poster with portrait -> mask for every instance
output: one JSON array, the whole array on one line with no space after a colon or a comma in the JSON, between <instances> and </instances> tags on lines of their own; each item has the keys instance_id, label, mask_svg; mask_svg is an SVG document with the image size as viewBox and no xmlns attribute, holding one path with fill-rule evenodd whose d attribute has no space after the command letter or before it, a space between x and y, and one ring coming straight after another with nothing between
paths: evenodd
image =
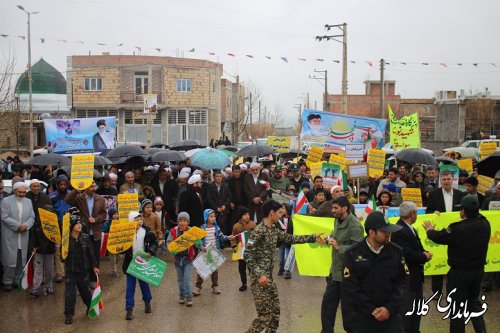
<instances>
[{"instance_id":1,"label":"poster with portrait","mask_svg":"<svg viewBox=\"0 0 500 333\"><path fill-rule=\"evenodd\" d=\"M50 152L64 154L100 153L115 148L116 142L115 143L116 117L102 117L100 118L61 119L44 119L44 125L46 136L46 146Z\"/></svg>"},{"instance_id":2,"label":"poster with portrait","mask_svg":"<svg viewBox=\"0 0 500 333\"><path fill-rule=\"evenodd\" d=\"M157 109L157 95L155 94L143 94L144 112L146 114L152 113L156 113Z\"/></svg>"},{"instance_id":3,"label":"poster with portrait","mask_svg":"<svg viewBox=\"0 0 500 333\"><path fill-rule=\"evenodd\" d=\"M384 139L388 120L371 118L350 116L308 109L304 109L302 116L302 124L301 141L315 141L337 146L343 146L356 143L365 145L365 151L374 148L381 148L384 143Z\"/></svg>"}]
</instances>

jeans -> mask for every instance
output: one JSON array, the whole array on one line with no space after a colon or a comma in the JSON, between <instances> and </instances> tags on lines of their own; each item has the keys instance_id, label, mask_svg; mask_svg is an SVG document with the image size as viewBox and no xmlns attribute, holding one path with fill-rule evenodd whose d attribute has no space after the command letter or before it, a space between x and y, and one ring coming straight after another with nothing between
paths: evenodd
<instances>
[{"instance_id":1,"label":"jeans","mask_svg":"<svg viewBox=\"0 0 500 333\"><path fill-rule=\"evenodd\" d=\"M284 271L284 266L290 250L290 245L283 243L279 245L279 257L278 255L279 261L279 269L280 271Z\"/></svg>"},{"instance_id":2,"label":"jeans","mask_svg":"<svg viewBox=\"0 0 500 333\"><path fill-rule=\"evenodd\" d=\"M175 258L175 266L177 274L179 289L180 299L192 300L192 269L193 265L192 264L187 257L183 256L185 257Z\"/></svg>"},{"instance_id":3,"label":"jeans","mask_svg":"<svg viewBox=\"0 0 500 333\"><path fill-rule=\"evenodd\" d=\"M150 302L152 298L150 289L149 284L143 281L138 279L132 275L126 274L126 294L125 298L126 300L126 304L125 309L128 310L133 308L135 304L134 300L135 294L136 285L136 281L138 282L142 293L142 298L144 302Z\"/></svg>"}]
</instances>

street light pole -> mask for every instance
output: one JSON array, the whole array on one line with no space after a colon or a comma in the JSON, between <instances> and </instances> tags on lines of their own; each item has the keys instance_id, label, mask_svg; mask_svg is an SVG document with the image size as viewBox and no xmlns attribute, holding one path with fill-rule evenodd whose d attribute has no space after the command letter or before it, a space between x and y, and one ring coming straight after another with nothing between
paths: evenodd
<instances>
[{"instance_id":1,"label":"street light pole","mask_svg":"<svg viewBox=\"0 0 500 333\"><path fill-rule=\"evenodd\" d=\"M17 5L17 9L18 8L27 14L28 19L27 23L28 29L28 78L29 100L29 136L30 134L29 146L30 156L34 149L34 139L33 118L32 94L32 88L31 55L31 46L30 23L30 16L39 13L38 11L30 12L24 9L24 7L20 5Z\"/></svg>"}]
</instances>

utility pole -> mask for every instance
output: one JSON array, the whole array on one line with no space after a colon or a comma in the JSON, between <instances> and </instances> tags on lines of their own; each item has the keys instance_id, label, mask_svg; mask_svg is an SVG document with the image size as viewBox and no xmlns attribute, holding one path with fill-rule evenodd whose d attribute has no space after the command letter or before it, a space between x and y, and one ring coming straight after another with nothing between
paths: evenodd
<instances>
[{"instance_id":1,"label":"utility pole","mask_svg":"<svg viewBox=\"0 0 500 333\"><path fill-rule=\"evenodd\" d=\"M328 111L330 110L329 106L328 97L328 81L327 70L323 70L323 71L314 69L315 74L316 73L320 73L323 75L322 79L324 79L324 89L323 104L323 111L329 112ZM310 79L318 79L318 77L313 76L309 76Z\"/></svg>"},{"instance_id":2,"label":"utility pole","mask_svg":"<svg viewBox=\"0 0 500 333\"><path fill-rule=\"evenodd\" d=\"M149 147L152 143L152 123L153 121L152 116L156 117L156 112L160 112L158 109L155 113L149 112L148 111L147 118L147 144ZM144 93L151 94L152 94L152 67L150 64L148 67L148 78L147 91ZM157 100L157 104L158 106L158 102Z\"/></svg>"},{"instance_id":3,"label":"utility pole","mask_svg":"<svg viewBox=\"0 0 500 333\"><path fill-rule=\"evenodd\" d=\"M296 108L298 111L298 124L297 129L299 140L299 147L301 147L300 140L300 135L302 128L302 104L295 104L293 108Z\"/></svg>"},{"instance_id":4,"label":"utility pole","mask_svg":"<svg viewBox=\"0 0 500 333\"><path fill-rule=\"evenodd\" d=\"M234 117L233 120L235 119L236 121L233 127L233 142L236 146L237 141L239 141L239 119L241 102L240 99L240 90L239 75L237 75L236 78L236 105L232 107L236 109L236 113L235 115L233 114Z\"/></svg>"},{"instance_id":5,"label":"utility pole","mask_svg":"<svg viewBox=\"0 0 500 333\"><path fill-rule=\"evenodd\" d=\"M324 39L327 40L333 40L343 44L343 49L342 78L342 110L343 114L348 114L347 83L347 23L331 25L324 25L328 32L332 28L338 28L343 34L332 35L316 36L316 40L321 41ZM342 37L342 40L338 40L339 37Z\"/></svg>"},{"instance_id":6,"label":"utility pole","mask_svg":"<svg viewBox=\"0 0 500 333\"><path fill-rule=\"evenodd\" d=\"M252 116L253 107L252 106L252 94L250 91L249 96L249 106L248 110L250 119L250 125L252 128L253 123Z\"/></svg>"},{"instance_id":7,"label":"utility pole","mask_svg":"<svg viewBox=\"0 0 500 333\"><path fill-rule=\"evenodd\" d=\"M262 133L261 120L261 102L259 98L258 105L258 116L259 132L259 137L262 137Z\"/></svg>"},{"instance_id":8,"label":"utility pole","mask_svg":"<svg viewBox=\"0 0 500 333\"><path fill-rule=\"evenodd\" d=\"M384 79L384 67L385 63L384 59L381 59L380 62L380 111L381 119L385 119L384 100L384 93L385 95L384 88L384 84L385 86Z\"/></svg>"},{"instance_id":9,"label":"utility pole","mask_svg":"<svg viewBox=\"0 0 500 333\"><path fill-rule=\"evenodd\" d=\"M305 108L309 109L310 107L310 98L309 93L303 93L302 95L303 99L305 96L305 103L304 108Z\"/></svg>"}]
</instances>

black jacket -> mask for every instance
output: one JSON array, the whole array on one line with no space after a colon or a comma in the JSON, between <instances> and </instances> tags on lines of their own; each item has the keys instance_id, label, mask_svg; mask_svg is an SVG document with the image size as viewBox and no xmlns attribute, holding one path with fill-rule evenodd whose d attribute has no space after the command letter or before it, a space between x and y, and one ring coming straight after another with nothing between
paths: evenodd
<instances>
[{"instance_id":1,"label":"black jacket","mask_svg":"<svg viewBox=\"0 0 500 333\"><path fill-rule=\"evenodd\" d=\"M182 192L180 195L179 208L179 212L187 212L190 216L190 225L200 227L204 223L203 214L204 209L202 203L203 200L190 185L187 190Z\"/></svg>"},{"instance_id":2,"label":"black jacket","mask_svg":"<svg viewBox=\"0 0 500 333\"><path fill-rule=\"evenodd\" d=\"M175 216L175 206L174 204L178 189L178 185L175 181L167 179L164 184L163 188L163 192L161 191L158 178L150 182L150 186L154 189L156 195L161 197L164 203L164 207L170 216Z\"/></svg>"},{"instance_id":3,"label":"black jacket","mask_svg":"<svg viewBox=\"0 0 500 333\"><path fill-rule=\"evenodd\" d=\"M445 201L444 202L443 189L441 188L437 188L429 194L428 202L427 203L426 214L430 214L436 211L442 212L446 212ZM456 189L453 189L453 200L452 211L458 211L459 209L455 207L460 204L461 199L466 195L465 193Z\"/></svg>"},{"instance_id":4,"label":"black jacket","mask_svg":"<svg viewBox=\"0 0 500 333\"><path fill-rule=\"evenodd\" d=\"M390 240L401 247L402 247L404 256L410 273L410 290L416 290L422 286L424 279L424 264L427 262L427 258L423 252L425 251L418 235L415 235L408 225L401 219L396 223L404 228L399 231L394 233L393 233Z\"/></svg>"},{"instance_id":5,"label":"black jacket","mask_svg":"<svg viewBox=\"0 0 500 333\"><path fill-rule=\"evenodd\" d=\"M231 192L229 186L226 182L222 182L220 187L220 191L218 191L215 182L214 182L208 186L207 191L207 196L206 198L207 202L207 206L215 211L220 207L224 205L226 206L226 212L230 211L229 210L229 205L231 201Z\"/></svg>"},{"instance_id":6,"label":"black jacket","mask_svg":"<svg viewBox=\"0 0 500 333\"><path fill-rule=\"evenodd\" d=\"M158 245L157 239L155 233L151 231L148 227L143 225L142 227L146 232L144 240L144 251L151 254L152 256L155 255ZM126 251L125 252L122 268L123 274L124 272L125 275L129 265L132 260L133 255L133 251L132 247Z\"/></svg>"},{"instance_id":7,"label":"black jacket","mask_svg":"<svg viewBox=\"0 0 500 333\"><path fill-rule=\"evenodd\" d=\"M64 262L65 271L74 272L86 272L92 267L98 267L95 254L94 253L93 247L90 243L89 235L84 233L80 233L77 239L76 239L70 235L70 239L69 250L68 255Z\"/></svg>"}]
</instances>

